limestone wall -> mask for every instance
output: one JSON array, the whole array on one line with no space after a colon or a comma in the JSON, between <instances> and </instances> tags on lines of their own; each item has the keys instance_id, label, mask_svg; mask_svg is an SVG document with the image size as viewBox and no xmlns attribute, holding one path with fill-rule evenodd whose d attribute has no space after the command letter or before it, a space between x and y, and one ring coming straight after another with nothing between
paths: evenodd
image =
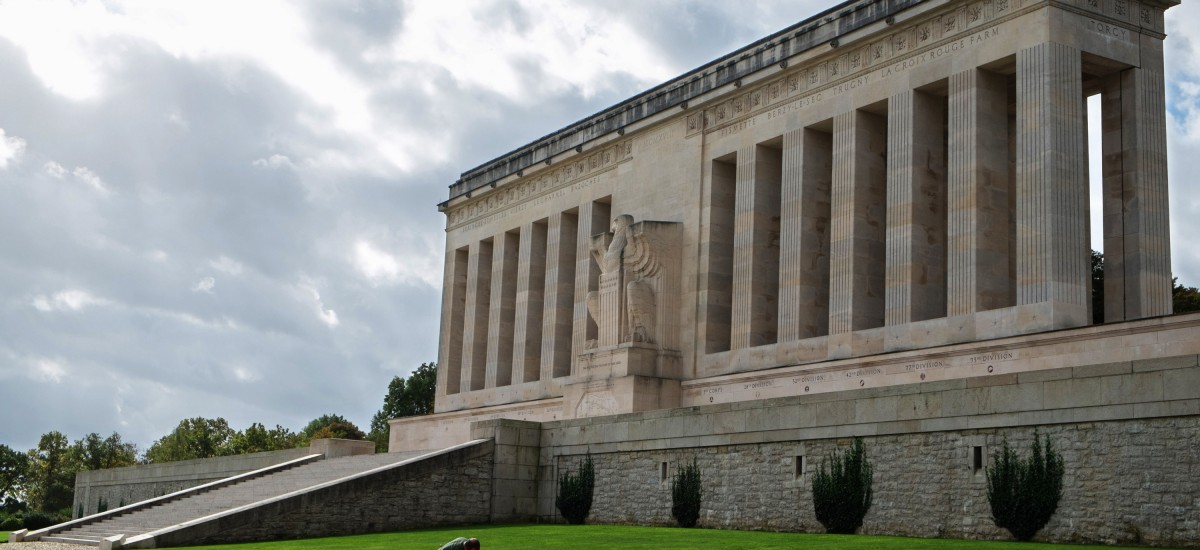
<instances>
[{"instance_id":1,"label":"limestone wall","mask_svg":"<svg viewBox=\"0 0 1200 550\"><path fill-rule=\"evenodd\" d=\"M862 435L875 468L875 501L862 529L864 533L999 539L1009 538L991 523L983 472L972 461L977 446L987 462L1004 439L1024 454L1035 430L1048 435L1064 457L1066 468L1064 496L1057 514L1038 538L1050 541L1185 545L1200 542L1200 483L1195 476L1200 460L1194 443L1200 435L1200 370L1196 354L990 377L688 408L542 424L538 514L547 521L558 517L553 504L557 475L591 452L598 472L592 522L670 525L670 477L681 462L697 459L703 473L705 495L700 525L723 528L822 531L811 510L811 475L826 454ZM804 460L805 470L797 475L797 461Z\"/></svg>"},{"instance_id":2,"label":"limestone wall","mask_svg":"<svg viewBox=\"0 0 1200 550\"><path fill-rule=\"evenodd\" d=\"M1200 420L1194 417L1143 421L1083 423L1040 427L1063 454L1068 469L1060 509L1038 539L1065 542L1140 543L1174 545L1195 541L1200 532L1194 512L1200 483L1189 470L1196 467L1193 441L1200 435ZM823 532L813 513L810 478L825 455L850 443L849 439L818 440L595 454L597 495L590 520L599 523L654 525L672 525L670 479L679 464L696 459L703 473L704 497L700 527ZM1026 454L1034 428L1013 428L866 437L867 453L875 468L874 502L861 533L979 539L1009 539L1008 533L995 527L990 518L984 474L971 468L971 442L995 450L1004 439ZM805 456L808 474L795 477L796 457ZM562 456L557 466L574 468L578 456ZM667 480L661 478L661 463L668 462Z\"/></svg>"},{"instance_id":3,"label":"limestone wall","mask_svg":"<svg viewBox=\"0 0 1200 550\"><path fill-rule=\"evenodd\" d=\"M75 490L72 511L74 517L97 513L101 499L106 505L106 509L111 509L270 466L312 454L308 447L301 448L225 457L191 460L82 472L76 473Z\"/></svg>"}]
</instances>

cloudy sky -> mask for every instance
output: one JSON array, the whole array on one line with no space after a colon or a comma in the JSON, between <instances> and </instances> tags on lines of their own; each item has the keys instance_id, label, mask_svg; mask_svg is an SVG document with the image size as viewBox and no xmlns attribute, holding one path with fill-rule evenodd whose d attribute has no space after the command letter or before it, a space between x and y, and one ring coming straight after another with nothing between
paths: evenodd
<instances>
[{"instance_id":1,"label":"cloudy sky","mask_svg":"<svg viewBox=\"0 0 1200 550\"><path fill-rule=\"evenodd\" d=\"M74 440L89 432L117 431L143 449L187 416L224 417L240 430L254 421L297 429L321 413L341 413L365 428L390 379L436 357L444 219L435 209L459 173L829 6L829 1L540 0L248 1L0 0L0 443L27 450L46 430L61 430ZM1186 284L1200 283L1200 214L1194 174L1200 173L1200 34L1200 1L1169 12L1168 80L1175 271Z\"/></svg>"}]
</instances>

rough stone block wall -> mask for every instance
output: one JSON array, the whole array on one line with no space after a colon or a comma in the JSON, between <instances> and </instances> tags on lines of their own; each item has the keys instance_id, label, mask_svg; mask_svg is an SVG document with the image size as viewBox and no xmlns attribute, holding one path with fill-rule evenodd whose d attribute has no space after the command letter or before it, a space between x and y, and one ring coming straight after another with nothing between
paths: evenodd
<instances>
[{"instance_id":1,"label":"rough stone block wall","mask_svg":"<svg viewBox=\"0 0 1200 550\"><path fill-rule=\"evenodd\" d=\"M306 538L488 522L491 509L491 492L494 446L490 441L452 451L411 464L386 470L284 499L160 536L156 541L157 546L195 545Z\"/></svg>"},{"instance_id":2,"label":"rough stone block wall","mask_svg":"<svg viewBox=\"0 0 1200 550\"><path fill-rule=\"evenodd\" d=\"M1035 540L1060 542L1185 545L1200 539L1200 479L1194 474L1200 466L1194 442L1200 437L1200 417L1186 417L1049 425L1035 428L1050 439L1065 461L1064 494L1057 513ZM589 522L615 524L672 525L670 482L678 466L695 458L701 468L704 491L700 527L823 532L812 511L811 480L823 457L850 444L849 438L593 454L597 488ZM1019 427L864 437L868 458L874 466L874 502L860 532L870 534L988 539L1010 539L1008 533L995 527L991 520L984 472L973 468L972 455L974 446L983 446L987 463L1005 440L1024 457L1036 429ZM558 456L556 469L576 468L583 455ZM796 457L804 455L808 472L796 478ZM668 462L667 476L662 476L662 462Z\"/></svg>"}]
</instances>

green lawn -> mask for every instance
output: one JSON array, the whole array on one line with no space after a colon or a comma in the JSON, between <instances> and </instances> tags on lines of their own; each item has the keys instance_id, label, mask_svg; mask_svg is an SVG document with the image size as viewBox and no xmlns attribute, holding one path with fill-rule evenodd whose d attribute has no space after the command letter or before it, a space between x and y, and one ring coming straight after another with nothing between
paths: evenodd
<instances>
[{"instance_id":1,"label":"green lawn","mask_svg":"<svg viewBox=\"0 0 1200 550\"><path fill-rule=\"evenodd\" d=\"M1055 546L1034 543L990 542L869 536L848 536L718 530L585 525L586 526L538 525L489 526L437 529L329 538L219 546L190 547L194 550L222 548L228 550L338 550L435 550L442 544L458 536L472 536L480 538L484 550L508 549L521 550L540 548L635 549L710 549L723 550L776 549L835 550L916 549L953 550L973 549L996 550L1044 550ZM1117 547L1065 545L1061 548L1111 550Z\"/></svg>"}]
</instances>

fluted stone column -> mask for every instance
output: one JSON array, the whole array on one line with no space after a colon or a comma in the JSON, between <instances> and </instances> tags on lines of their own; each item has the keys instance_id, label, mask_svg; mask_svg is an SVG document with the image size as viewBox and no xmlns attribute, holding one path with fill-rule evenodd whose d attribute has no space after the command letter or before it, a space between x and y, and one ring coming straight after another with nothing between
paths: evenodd
<instances>
[{"instance_id":1,"label":"fluted stone column","mask_svg":"<svg viewBox=\"0 0 1200 550\"><path fill-rule=\"evenodd\" d=\"M493 243L491 238L478 243L470 249L468 260L468 277L465 309L466 313L461 391L465 392L484 388L485 381L489 335L488 331L491 303L491 290Z\"/></svg>"},{"instance_id":2,"label":"fluted stone column","mask_svg":"<svg viewBox=\"0 0 1200 550\"><path fill-rule=\"evenodd\" d=\"M444 273L443 298L441 329L442 340L439 354L438 387L437 395L457 394L461 388L463 358L465 354L464 343L468 261L469 253L466 247L447 253Z\"/></svg>"},{"instance_id":3,"label":"fluted stone column","mask_svg":"<svg viewBox=\"0 0 1200 550\"><path fill-rule=\"evenodd\" d=\"M886 325L896 325L946 316L946 202L945 105L944 98L907 89L889 99L888 129L887 236Z\"/></svg>"},{"instance_id":4,"label":"fluted stone column","mask_svg":"<svg viewBox=\"0 0 1200 550\"><path fill-rule=\"evenodd\" d=\"M577 215L572 213L558 213L549 217L547 229L545 287L541 353L541 380L570 375L572 331L576 266L575 261L577 237Z\"/></svg>"},{"instance_id":5,"label":"fluted stone column","mask_svg":"<svg viewBox=\"0 0 1200 550\"><path fill-rule=\"evenodd\" d=\"M731 345L734 350L775 343L777 339L778 286L779 264L778 232L780 200L780 177L781 155L778 149L761 146L752 146L742 149L738 154L735 213L732 319Z\"/></svg>"},{"instance_id":6,"label":"fluted stone column","mask_svg":"<svg viewBox=\"0 0 1200 550\"><path fill-rule=\"evenodd\" d=\"M543 301L545 292L547 224L543 221L525 224L521 227L517 273L515 305L516 309L513 335L512 384L539 381L540 375L543 328Z\"/></svg>"},{"instance_id":7,"label":"fluted stone column","mask_svg":"<svg viewBox=\"0 0 1200 550\"><path fill-rule=\"evenodd\" d=\"M951 316L968 314L1012 305L1009 298L1012 285L1008 266L1013 244L1009 236L1010 199L1007 84L1005 76L977 69L971 69L952 75L950 79L948 118L948 239L947 313Z\"/></svg>"},{"instance_id":8,"label":"fluted stone column","mask_svg":"<svg viewBox=\"0 0 1200 550\"><path fill-rule=\"evenodd\" d=\"M513 366L513 341L516 309L515 304L517 281L517 265L520 238L519 233L509 231L496 236L494 241L490 316L489 320L486 375L485 387L507 386L511 383Z\"/></svg>"},{"instance_id":9,"label":"fluted stone column","mask_svg":"<svg viewBox=\"0 0 1200 550\"><path fill-rule=\"evenodd\" d=\"M781 199L779 342L788 342L827 334L829 317L830 194L832 171L832 136L828 133L810 129L797 129L784 134Z\"/></svg>"},{"instance_id":10,"label":"fluted stone column","mask_svg":"<svg viewBox=\"0 0 1200 550\"><path fill-rule=\"evenodd\" d=\"M579 209L576 248L576 262L572 346L572 360L585 350L587 341L598 337L598 326L589 318L586 300L589 291L598 289L599 283L600 269L591 256L590 250L591 236L607 231L611 221L611 209L609 204L593 201L582 205Z\"/></svg>"},{"instance_id":11,"label":"fluted stone column","mask_svg":"<svg viewBox=\"0 0 1200 550\"><path fill-rule=\"evenodd\" d=\"M833 149L832 222L830 270L831 287L829 332L839 334L882 326L884 314L885 274L886 153L887 141L886 119L878 115L856 110L834 117Z\"/></svg>"},{"instance_id":12,"label":"fluted stone column","mask_svg":"<svg viewBox=\"0 0 1200 550\"><path fill-rule=\"evenodd\" d=\"M1017 195L1018 269L1017 292L1018 305L1043 304L1019 321L1022 330L1040 330L1086 325L1090 274L1087 219L1088 184L1086 158L1086 111L1082 93L1080 52L1072 47L1055 43L1046 43L1020 50L1017 57Z\"/></svg>"},{"instance_id":13,"label":"fluted stone column","mask_svg":"<svg viewBox=\"0 0 1200 550\"><path fill-rule=\"evenodd\" d=\"M1170 314L1172 285L1170 263L1169 210L1167 192L1166 133L1163 76L1161 70L1161 42L1144 45L1144 65L1140 68L1130 68L1110 78L1103 95L1105 303L1104 319L1108 322Z\"/></svg>"}]
</instances>

